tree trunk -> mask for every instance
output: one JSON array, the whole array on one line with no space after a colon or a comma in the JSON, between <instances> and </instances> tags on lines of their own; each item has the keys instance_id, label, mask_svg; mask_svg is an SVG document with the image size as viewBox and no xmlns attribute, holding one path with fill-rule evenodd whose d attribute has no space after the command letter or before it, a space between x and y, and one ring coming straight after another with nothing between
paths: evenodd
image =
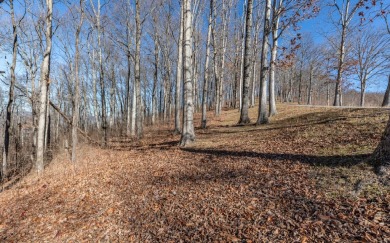
<instances>
[{"instance_id":1,"label":"tree trunk","mask_svg":"<svg viewBox=\"0 0 390 243\"><path fill-rule=\"evenodd\" d=\"M46 41L46 47L41 67L40 88L40 104L38 125L37 144L37 156L36 167L38 174L42 174L44 167L44 151L45 135L45 131L47 107L47 95L49 87L50 79L50 62L52 43L52 20L53 0L46 0L47 13L46 14L46 29L45 33Z\"/></svg>"},{"instance_id":2,"label":"tree trunk","mask_svg":"<svg viewBox=\"0 0 390 243\"><path fill-rule=\"evenodd\" d=\"M213 18L214 4L214 0L210 0L210 9L208 27L208 31L206 47L206 58L205 62L204 81L203 89L202 102L202 119L201 126L203 129L206 128L207 122L207 111L208 89L209 69L209 63L211 48L211 44L212 24Z\"/></svg>"},{"instance_id":3,"label":"tree trunk","mask_svg":"<svg viewBox=\"0 0 390 243\"><path fill-rule=\"evenodd\" d=\"M333 106L341 106L342 104L342 100L341 96L342 90L342 76L344 64L345 50L345 46L346 28L348 27L343 24L342 29L342 33L340 47L339 52L340 50L339 56L338 65L336 82L335 91L334 101Z\"/></svg>"},{"instance_id":4,"label":"tree trunk","mask_svg":"<svg viewBox=\"0 0 390 243\"><path fill-rule=\"evenodd\" d=\"M386 91L384 97L382 104L382 107L386 107L390 105L390 74L388 77L388 83Z\"/></svg>"},{"instance_id":5,"label":"tree trunk","mask_svg":"<svg viewBox=\"0 0 390 243\"><path fill-rule=\"evenodd\" d=\"M77 132L79 125L78 123L79 119L80 95L80 90L79 85L80 87L79 74L79 64L80 54L79 50L80 34L83 23L84 12L83 11L83 4L84 0L80 0L80 21L78 26L77 26L75 38L75 68L74 99L73 103L74 105L73 109L72 130L72 154L71 158L73 163L77 162L76 161L76 150L78 141Z\"/></svg>"},{"instance_id":6,"label":"tree trunk","mask_svg":"<svg viewBox=\"0 0 390 243\"><path fill-rule=\"evenodd\" d=\"M307 105L311 105L312 103L312 85L313 71L313 67L310 67L309 85L308 90L308 94Z\"/></svg>"},{"instance_id":7,"label":"tree trunk","mask_svg":"<svg viewBox=\"0 0 390 243\"><path fill-rule=\"evenodd\" d=\"M383 134L380 142L373 154L371 160L377 171L380 175L384 175L390 178L390 116L385 130Z\"/></svg>"},{"instance_id":8,"label":"tree trunk","mask_svg":"<svg viewBox=\"0 0 390 243\"><path fill-rule=\"evenodd\" d=\"M16 79L15 72L17 58L18 44L17 26L15 18L13 0L10 0L10 6L12 23L13 35L13 47L12 54L13 52L12 60L12 64L10 69L11 77L8 96L8 102L6 110L6 117L4 137L3 157L2 170L0 170L0 180L6 179L7 175L7 168L9 161L9 147L10 137L12 122L12 108L14 100L14 91Z\"/></svg>"},{"instance_id":9,"label":"tree trunk","mask_svg":"<svg viewBox=\"0 0 390 243\"><path fill-rule=\"evenodd\" d=\"M246 34L245 31L247 23L246 24L247 16L245 16L244 21L243 29L242 34L242 45L240 69L239 92L239 108L241 112L243 104L243 99L242 95L243 93L244 67L245 49L245 38ZM247 13L247 8L246 1L244 1L244 5L243 9L245 10L245 13Z\"/></svg>"},{"instance_id":10,"label":"tree trunk","mask_svg":"<svg viewBox=\"0 0 390 243\"><path fill-rule=\"evenodd\" d=\"M360 100L360 106L363 107L365 106L365 97L366 83L364 80L361 85Z\"/></svg>"},{"instance_id":11,"label":"tree trunk","mask_svg":"<svg viewBox=\"0 0 390 243\"><path fill-rule=\"evenodd\" d=\"M268 65L267 61L268 57L270 26L271 0L266 0L266 5L265 9L264 22L263 41L262 46L261 63L260 84L260 97L258 117L257 124L259 125L268 123L268 119L266 106L267 100L267 85L266 74L268 70Z\"/></svg>"},{"instance_id":12,"label":"tree trunk","mask_svg":"<svg viewBox=\"0 0 390 243\"><path fill-rule=\"evenodd\" d=\"M193 118L194 106L193 108L192 85L192 57L192 16L190 0L184 0L183 6L184 18L184 81L184 103L183 126L181 139L180 146L186 146L192 143L195 139L194 127Z\"/></svg>"},{"instance_id":13,"label":"tree trunk","mask_svg":"<svg viewBox=\"0 0 390 243\"><path fill-rule=\"evenodd\" d=\"M177 65L176 80L175 101L175 128L174 132L176 133L180 133L181 124L180 123L180 105L182 96L181 93L181 87L183 76L182 70L183 68L183 46L184 24L184 12L183 7L181 7L180 18L180 27L178 45L178 60Z\"/></svg>"},{"instance_id":14,"label":"tree trunk","mask_svg":"<svg viewBox=\"0 0 390 243\"><path fill-rule=\"evenodd\" d=\"M92 70L93 88L93 100L94 114L97 128L98 132L101 128L99 113L98 101L97 94L97 77L96 73L97 73L95 61L95 50L93 50L92 53Z\"/></svg>"},{"instance_id":15,"label":"tree trunk","mask_svg":"<svg viewBox=\"0 0 390 243\"><path fill-rule=\"evenodd\" d=\"M131 135L131 114L132 116L131 110L132 112L131 105L130 85L131 77L131 62L130 49L128 49L127 60L127 70L126 89L126 110L127 114L126 115L126 135L129 136Z\"/></svg>"},{"instance_id":16,"label":"tree trunk","mask_svg":"<svg viewBox=\"0 0 390 243\"><path fill-rule=\"evenodd\" d=\"M112 130L114 126L115 120L116 100L116 85L115 68L113 64L112 69L111 81L110 96L110 113L109 126L110 130Z\"/></svg>"},{"instance_id":17,"label":"tree trunk","mask_svg":"<svg viewBox=\"0 0 390 243\"><path fill-rule=\"evenodd\" d=\"M239 124L246 124L250 123L249 112L249 97L250 75L250 65L251 67L250 53L249 48L250 50L250 43L252 28L252 16L253 4L253 0L248 0L248 2L246 16L245 38L244 43L245 41L244 50L244 71L243 90L242 94L243 102L242 104L240 117Z\"/></svg>"},{"instance_id":18,"label":"tree trunk","mask_svg":"<svg viewBox=\"0 0 390 243\"><path fill-rule=\"evenodd\" d=\"M136 23L136 42L135 63L135 79L136 101L136 129L137 137L138 139L142 138L143 132L142 115L141 84L140 70L141 38L141 29L140 8L140 0L136 0L136 13L135 17Z\"/></svg>"},{"instance_id":19,"label":"tree trunk","mask_svg":"<svg viewBox=\"0 0 390 243\"><path fill-rule=\"evenodd\" d=\"M276 1L274 0L273 7L272 28L272 40L271 57L269 75L269 117L273 116L277 114L276 104L275 89L275 76L276 62L277 54L278 42L279 34L278 36L280 14L276 12L278 11L278 9L276 5ZM282 2L280 2L280 6L279 6L281 9L282 5L281 7Z\"/></svg>"},{"instance_id":20,"label":"tree trunk","mask_svg":"<svg viewBox=\"0 0 390 243\"><path fill-rule=\"evenodd\" d=\"M228 7L226 1L223 1L223 5L222 16L223 14L222 21L223 26L222 33L222 44L221 63L221 67L219 75L220 75L219 82L218 93L219 97L217 98L218 102L216 105L216 114L218 117L221 113L223 104L224 92L224 81L225 67L225 63L227 44L227 24L229 16L229 12Z\"/></svg>"},{"instance_id":21,"label":"tree trunk","mask_svg":"<svg viewBox=\"0 0 390 243\"><path fill-rule=\"evenodd\" d=\"M302 75L303 71L303 63L301 62L300 72L299 77L298 92L298 104L301 104L302 100L302 83L303 73Z\"/></svg>"},{"instance_id":22,"label":"tree trunk","mask_svg":"<svg viewBox=\"0 0 390 243\"><path fill-rule=\"evenodd\" d=\"M153 83L152 94L152 117L151 122L153 126L155 123L157 112L157 89L158 77L159 57L159 43L158 37L157 28L153 31L155 31L154 36L154 58L155 56L154 71ZM157 22L155 18L154 19L155 26L157 23Z\"/></svg>"}]
</instances>

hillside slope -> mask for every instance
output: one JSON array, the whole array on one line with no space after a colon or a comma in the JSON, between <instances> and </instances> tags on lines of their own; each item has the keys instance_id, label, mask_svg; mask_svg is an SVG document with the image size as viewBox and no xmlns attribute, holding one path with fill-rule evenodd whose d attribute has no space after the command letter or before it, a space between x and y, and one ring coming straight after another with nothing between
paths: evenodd
<instances>
[{"instance_id":1,"label":"hillside slope","mask_svg":"<svg viewBox=\"0 0 390 243\"><path fill-rule=\"evenodd\" d=\"M144 139L139 144L126 138L112 138L110 150L83 145L79 150L79 161L75 168L71 165L67 154L59 154L48 167L41 178L31 174L9 190L0 193L0 242L122 241L126 242L211 241L244 241L248 242L292 240L307 241L390 241L390 204L389 188L377 182L371 168L362 162L374 149L386 124L388 113L382 110L333 109L287 106L281 105L277 116L266 126L236 126L238 111L224 111L221 117L212 119L207 130L196 130L197 140L193 146L183 149L177 147L179 136L173 136L168 129L148 130ZM251 117L255 122L256 108L252 108Z\"/></svg>"}]
</instances>

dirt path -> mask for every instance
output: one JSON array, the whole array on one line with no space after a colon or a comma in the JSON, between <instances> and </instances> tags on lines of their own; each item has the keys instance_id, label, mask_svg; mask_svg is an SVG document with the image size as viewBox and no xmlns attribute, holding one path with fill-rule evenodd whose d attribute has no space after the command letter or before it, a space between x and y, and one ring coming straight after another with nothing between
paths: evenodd
<instances>
[{"instance_id":1,"label":"dirt path","mask_svg":"<svg viewBox=\"0 0 390 243\"><path fill-rule=\"evenodd\" d=\"M197 130L197 141L193 146L183 149L176 147L179 137L171 135L168 130L150 131L139 144L125 138L115 138L111 140L111 148L107 150L91 147L83 147L79 152L81 157L76 169L71 166L66 155L58 156L47 169L42 179L32 175L25 179L16 187L0 194L0 241L20 242L107 241L138 242L201 241L243 242L308 241L390 241L389 190L374 181L369 185L365 185L359 194L354 195L354 188L361 179L375 177L371 169L361 163L374 148L387 119L387 115L375 110L341 112L332 112L316 109L281 107L279 115L269 125L261 127L252 126L240 127L234 125L237 118L237 111L225 111L220 118L212 120L208 130Z\"/></svg>"}]
</instances>

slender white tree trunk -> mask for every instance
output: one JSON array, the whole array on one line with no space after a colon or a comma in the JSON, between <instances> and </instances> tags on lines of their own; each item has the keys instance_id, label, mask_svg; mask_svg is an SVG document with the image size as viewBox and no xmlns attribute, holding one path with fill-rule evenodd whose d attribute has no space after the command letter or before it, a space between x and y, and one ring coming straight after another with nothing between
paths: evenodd
<instances>
[{"instance_id":1,"label":"slender white tree trunk","mask_svg":"<svg viewBox=\"0 0 390 243\"><path fill-rule=\"evenodd\" d=\"M244 23L242 33L242 46L241 57L240 74L239 93L239 108L241 112L243 104L243 99L242 95L243 91L244 69L245 48L245 39L246 33L245 31L247 23L246 24L247 16L245 16L244 19ZM245 0L243 9L245 10L245 14L247 14L246 7L247 9L247 0Z\"/></svg>"},{"instance_id":2,"label":"slender white tree trunk","mask_svg":"<svg viewBox=\"0 0 390 243\"><path fill-rule=\"evenodd\" d=\"M273 116L277 114L276 104L275 87L275 77L276 61L278 44L278 40L279 36L278 37L279 21L279 14L276 13L278 7L274 6L273 11L274 17L273 15L272 32L272 42L271 57L269 75L269 116ZM274 5L275 3L277 1L274 1Z\"/></svg>"},{"instance_id":3,"label":"slender white tree trunk","mask_svg":"<svg viewBox=\"0 0 390 243\"><path fill-rule=\"evenodd\" d=\"M136 107L136 134L138 139L142 138L143 131L142 116L143 114L141 101L141 87L140 66L141 42L141 29L140 8L140 0L136 0L136 12L135 16L136 26L136 41L135 62L135 85Z\"/></svg>"},{"instance_id":4,"label":"slender white tree trunk","mask_svg":"<svg viewBox=\"0 0 390 243\"><path fill-rule=\"evenodd\" d=\"M84 16L83 5L84 0L80 0L80 21L78 25L76 30L75 41L75 67L74 100L73 114L72 125L72 162L75 163L76 161L76 152L78 140L77 134L79 118L80 100L80 92L79 69L79 61L80 57L79 46L81 29L83 24Z\"/></svg>"},{"instance_id":5,"label":"slender white tree trunk","mask_svg":"<svg viewBox=\"0 0 390 243\"><path fill-rule=\"evenodd\" d=\"M37 151L37 156L36 167L38 174L42 174L44 167L44 151L45 135L45 131L47 107L47 96L50 80L49 81L50 73L50 62L52 43L52 22L53 4L53 0L46 0L46 14L45 18L46 24L46 29L45 33L46 41L46 47L41 67L40 88L40 105L38 122Z\"/></svg>"},{"instance_id":6,"label":"slender white tree trunk","mask_svg":"<svg viewBox=\"0 0 390 243\"><path fill-rule=\"evenodd\" d=\"M184 119L181 139L180 144L182 146L186 146L192 143L195 139L193 116L194 109L193 105L192 88L193 90L192 77L192 42L192 21L191 0L185 0L183 5L184 9L184 71L184 111L183 115Z\"/></svg>"},{"instance_id":7,"label":"slender white tree trunk","mask_svg":"<svg viewBox=\"0 0 390 243\"><path fill-rule=\"evenodd\" d=\"M180 27L178 45L178 58L177 65L176 80L175 101L175 128L174 132L176 133L180 133L180 125L181 127L180 120L180 105L182 96L181 93L181 85L183 77L182 68L183 70L183 46L184 24L184 16L183 7L181 7L180 20Z\"/></svg>"},{"instance_id":8,"label":"slender white tree trunk","mask_svg":"<svg viewBox=\"0 0 390 243\"><path fill-rule=\"evenodd\" d=\"M271 0L266 0L266 3L264 19L264 25L263 38L261 58L261 62L260 85L260 96L258 116L257 124L264 124L268 123L268 119L266 106L267 100L267 84L266 75L268 71L268 61L267 63L268 57L269 42L270 26L270 20L271 4Z\"/></svg>"},{"instance_id":9,"label":"slender white tree trunk","mask_svg":"<svg viewBox=\"0 0 390 243\"><path fill-rule=\"evenodd\" d=\"M204 81L203 89L202 102L202 121L201 126L202 128L206 128L207 122L207 109L208 91L209 67L209 63L211 48L211 42L212 26L213 16L214 4L214 0L210 0L210 10L208 24L208 31L206 47L206 58L205 62Z\"/></svg>"}]
</instances>

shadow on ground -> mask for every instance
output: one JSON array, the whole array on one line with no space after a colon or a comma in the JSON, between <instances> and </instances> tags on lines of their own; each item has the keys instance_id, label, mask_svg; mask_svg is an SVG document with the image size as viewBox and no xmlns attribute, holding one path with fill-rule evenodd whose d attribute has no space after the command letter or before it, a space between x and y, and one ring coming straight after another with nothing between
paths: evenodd
<instances>
[{"instance_id":1,"label":"shadow on ground","mask_svg":"<svg viewBox=\"0 0 390 243\"><path fill-rule=\"evenodd\" d=\"M334 156L321 156L313 155L293 154L263 153L243 151L218 150L214 149L204 149L186 148L182 148L182 150L192 153L199 154L204 154L218 156L248 157L251 158L266 159L278 161L279 160L287 160L294 161L307 164L314 166L344 167L348 167L356 165L361 163L365 161L365 159L369 158L370 154L364 154L341 156L340 155Z\"/></svg>"}]
</instances>

